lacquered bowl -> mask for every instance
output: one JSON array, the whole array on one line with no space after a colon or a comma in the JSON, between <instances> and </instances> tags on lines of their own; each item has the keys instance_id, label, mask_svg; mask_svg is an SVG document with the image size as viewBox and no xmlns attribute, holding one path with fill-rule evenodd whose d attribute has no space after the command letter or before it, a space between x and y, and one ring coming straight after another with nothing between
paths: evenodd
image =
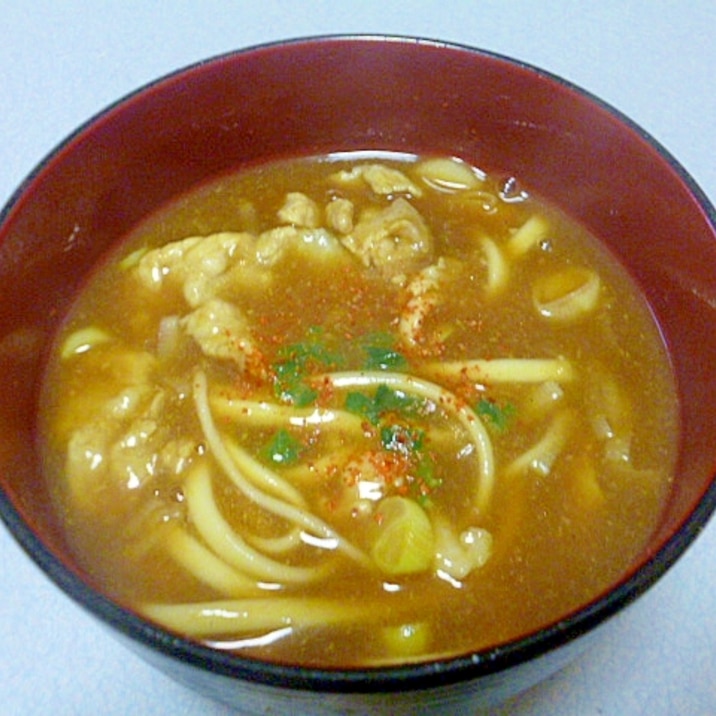
<instances>
[{"instance_id":1,"label":"lacquered bowl","mask_svg":"<svg viewBox=\"0 0 716 716\"><path fill-rule=\"evenodd\" d=\"M52 153L32 173L6 205L0 218L0 411L0 514L17 540L49 578L143 656L179 680L248 714L461 714L505 698L537 682L565 664L627 606L667 572L701 530L716 506L716 215L711 204L677 161L633 122L583 90L541 70L488 52L431 41L384 37L331 37L282 42L226 55L184 69L136 92L89 121ZM36 407L45 351L67 306L101 256L150 212L189 188L243 165L294 155L365 149L457 155L489 171L507 172L584 224L624 263L645 293L668 346L678 386L682 431L674 489L659 525L642 554L618 583L580 610L520 639L443 661L369 670L320 670L264 663L212 650L169 634L98 594L72 558L50 505L36 446Z\"/></svg>"}]
</instances>

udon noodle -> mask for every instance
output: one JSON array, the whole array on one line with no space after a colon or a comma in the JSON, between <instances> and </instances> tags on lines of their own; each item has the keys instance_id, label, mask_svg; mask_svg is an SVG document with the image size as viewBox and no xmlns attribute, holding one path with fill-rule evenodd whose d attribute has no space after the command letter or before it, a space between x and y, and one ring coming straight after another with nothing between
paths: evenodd
<instances>
[{"instance_id":1,"label":"udon noodle","mask_svg":"<svg viewBox=\"0 0 716 716\"><path fill-rule=\"evenodd\" d=\"M520 187L513 177L491 176L456 158L358 154L303 158L244 170L196 190L147 219L101 267L78 298L59 335L48 367L41 411L47 473L69 541L91 579L115 600L177 633L216 647L276 661L332 667L399 663L467 652L523 635L582 605L623 575L655 527L671 480L677 430L675 400L669 364L644 300L616 261L582 228Z\"/></svg>"}]
</instances>

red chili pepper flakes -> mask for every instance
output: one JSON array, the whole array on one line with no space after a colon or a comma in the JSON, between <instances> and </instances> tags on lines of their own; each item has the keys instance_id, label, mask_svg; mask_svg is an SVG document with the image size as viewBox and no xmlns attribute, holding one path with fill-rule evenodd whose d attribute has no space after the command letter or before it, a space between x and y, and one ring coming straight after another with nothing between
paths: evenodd
<instances>
[{"instance_id":1,"label":"red chili pepper flakes","mask_svg":"<svg viewBox=\"0 0 716 716\"><path fill-rule=\"evenodd\" d=\"M370 438L375 437L376 433L376 428L367 420L363 420L361 423L361 429L362 433L365 438Z\"/></svg>"},{"instance_id":2,"label":"red chili pepper flakes","mask_svg":"<svg viewBox=\"0 0 716 716\"><path fill-rule=\"evenodd\" d=\"M315 402L319 407L326 407L332 403L336 392L335 388L331 380L325 375L315 387L318 392Z\"/></svg>"}]
</instances>

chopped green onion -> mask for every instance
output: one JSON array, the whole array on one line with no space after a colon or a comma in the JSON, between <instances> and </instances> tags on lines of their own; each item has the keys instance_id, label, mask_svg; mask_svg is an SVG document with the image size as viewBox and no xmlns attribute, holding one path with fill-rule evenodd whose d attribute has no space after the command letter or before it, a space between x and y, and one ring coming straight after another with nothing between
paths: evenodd
<instances>
[{"instance_id":1,"label":"chopped green onion","mask_svg":"<svg viewBox=\"0 0 716 716\"><path fill-rule=\"evenodd\" d=\"M415 476L416 480L412 486L412 491L416 494L416 498L423 507L428 507L431 503L430 494L442 486L443 480L435 474L435 464L432 458L428 455L422 455L415 471Z\"/></svg>"},{"instance_id":2,"label":"chopped green onion","mask_svg":"<svg viewBox=\"0 0 716 716\"><path fill-rule=\"evenodd\" d=\"M393 424L381 427L380 434L380 438L383 448L389 451L398 452L404 455L409 456L422 448L425 437L424 431L417 429L412 429L400 424Z\"/></svg>"},{"instance_id":3,"label":"chopped green onion","mask_svg":"<svg viewBox=\"0 0 716 716\"><path fill-rule=\"evenodd\" d=\"M369 419L371 423L376 424L379 420L379 415L375 414L373 400L368 396L359 392L349 392L346 397L345 402L345 409L350 412Z\"/></svg>"},{"instance_id":4,"label":"chopped green onion","mask_svg":"<svg viewBox=\"0 0 716 716\"><path fill-rule=\"evenodd\" d=\"M298 367L292 364L278 364L274 366L275 374L275 380L274 387L275 393L280 400L294 405L298 407L306 407L315 401L318 396L318 391L307 384L304 380L304 375L302 370Z\"/></svg>"},{"instance_id":5,"label":"chopped green onion","mask_svg":"<svg viewBox=\"0 0 716 716\"><path fill-rule=\"evenodd\" d=\"M369 420L373 425L377 425L385 414L392 413L406 416L417 415L425 404L424 400L407 394L401 391L394 390L385 385L380 385L376 390L372 398L361 393L351 392L346 396L345 408L349 411L357 414Z\"/></svg>"},{"instance_id":6,"label":"chopped green onion","mask_svg":"<svg viewBox=\"0 0 716 716\"><path fill-rule=\"evenodd\" d=\"M290 464L296 462L299 458L301 454L303 446L300 441L293 436L285 429L280 429L274 435L272 439L263 451L264 456L274 463L284 465Z\"/></svg>"},{"instance_id":7,"label":"chopped green onion","mask_svg":"<svg viewBox=\"0 0 716 716\"><path fill-rule=\"evenodd\" d=\"M273 365L274 381L274 391L278 398L299 407L305 407L315 401L319 392L306 383L306 379L311 373L339 367L342 363L340 356L328 350L323 341L323 333L321 327L311 327L308 332L308 337L306 341L284 346L278 352L278 361Z\"/></svg>"},{"instance_id":8,"label":"chopped green onion","mask_svg":"<svg viewBox=\"0 0 716 716\"><path fill-rule=\"evenodd\" d=\"M381 630L382 640L388 653L394 657L414 657L426 653L430 647L431 633L430 626L425 622L417 622L385 627Z\"/></svg>"},{"instance_id":9,"label":"chopped green onion","mask_svg":"<svg viewBox=\"0 0 716 716\"><path fill-rule=\"evenodd\" d=\"M103 329L96 326L90 326L79 329L68 336L62 346L61 353L61 357L64 361L72 356L81 354L86 352L98 345L110 341L112 337L108 332Z\"/></svg>"},{"instance_id":10,"label":"chopped green onion","mask_svg":"<svg viewBox=\"0 0 716 716\"><path fill-rule=\"evenodd\" d=\"M323 333L321 328L313 326L308 331L309 338L305 341L281 347L277 355L283 362L294 363L298 366L305 366L310 363L316 364L325 368L330 367L334 368L340 365L342 361L339 355L329 351L322 340Z\"/></svg>"},{"instance_id":11,"label":"chopped green onion","mask_svg":"<svg viewBox=\"0 0 716 716\"><path fill-rule=\"evenodd\" d=\"M366 370L400 371L405 369L407 365L407 359L400 353L392 349L378 346L369 346L365 348L367 356L364 366Z\"/></svg>"},{"instance_id":12,"label":"chopped green onion","mask_svg":"<svg viewBox=\"0 0 716 716\"><path fill-rule=\"evenodd\" d=\"M366 359L364 365L365 370L401 371L407 367L408 362L404 355L395 349L394 344L394 338L388 333L372 333L364 337L363 342L363 350L366 354Z\"/></svg>"},{"instance_id":13,"label":"chopped green onion","mask_svg":"<svg viewBox=\"0 0 716 716\"><path fill-rule=\"evenodd\" d=\"M383 572L390 575L401 575L418 573L428 570L433 562L435 550L435 539L431 522L427 514L417 502L407 497L394 496L383 499L377 508L380 518L377 537L371 549L371 555L378 568Z\"/></svg>"},{"instance_id":14,"label":"chopped green onion","mask_svg":"<svg viewBox=\"0 0 716 716\"><path fill-rule=\"evenodd\" d=\"M141 260L145 254L149 251L149 247L141 247L130 253L120 260L118 265L120 269L124 271L135 267Z\"/></svg>"},{"instance_id":15,"label":"chopped green onion","mask_svg":"<svg viewBox=\"0 0 716 716\"><path fill-rule=\"evenodd\" d=\"M495 402L482 397L478 403L475 410L478 416L487 418L489 424L499 432L504 432L507 428L516 411L515 407L512 403L507 403L501 406Z\"/></svg>"}]
</instances>

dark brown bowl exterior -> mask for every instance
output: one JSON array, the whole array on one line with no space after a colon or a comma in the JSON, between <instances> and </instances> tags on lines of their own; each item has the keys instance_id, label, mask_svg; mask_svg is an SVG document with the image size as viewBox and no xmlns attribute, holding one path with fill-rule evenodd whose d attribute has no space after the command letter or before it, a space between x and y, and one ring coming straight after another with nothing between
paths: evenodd
<instances>
[{"instance_id":1,"label":"dark brown bowl exterior","mask_svg":"<svg viewBox=\"0 0 716 716\"><path fill-rule=\"evenodd\" d=\"M59 586L152 662L189 685L251 713L373 714L466 713L526 688L563 665L608 618L634 600L672 565L702 528L716 506L716 265L715 211L690 177L664 149L626 118L587 93L547 73L494 54L432 41L383 37L328 37L277 43L223 56L176 73L119 102L85 125L45 160L19 189L0 215L0 371L5 381L0 396L0 419L4 427L0 451L0 514L21 545ZM597 235L628 268L646 294L671 352L681 403L682 439L674 491L658 530L640 559L612 590L558 623L514 642L437 663L375 670L326 671L268 664L216 652L169 635L105 599L73 562L51 510L36 451L35 417L44 356L50 340L71 299L102 255L149 212L199 183L245 165L293 155L369 149L456 155L489 171L513 175L536 193L558 204Z\"/></svg>"}]
</instances>

